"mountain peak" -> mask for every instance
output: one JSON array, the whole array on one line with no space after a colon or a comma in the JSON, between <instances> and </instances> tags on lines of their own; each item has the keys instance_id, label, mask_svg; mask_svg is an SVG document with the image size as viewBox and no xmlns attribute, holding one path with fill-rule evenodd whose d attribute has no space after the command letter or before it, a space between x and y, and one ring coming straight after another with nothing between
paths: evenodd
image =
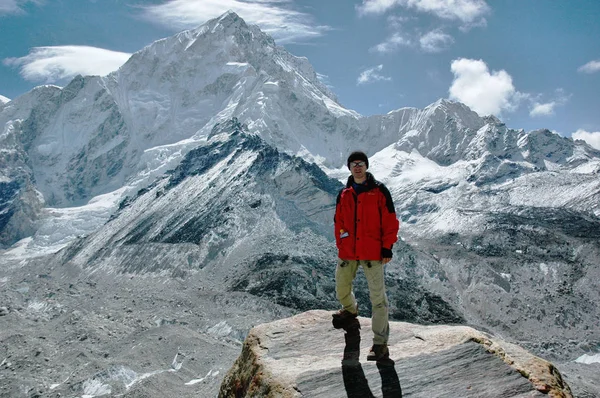
<instances>
[{"instance_id":1,"label":"mountain peak","mask_svg":"<svg viewBox=\"0 0 600 398\"><path fill-rule=\"evenodd\" d=\"M461 126L476 131L485 124L484 120L475 112L466 105L460 102L457 102L445 99L440 99L425 108L422 112L433 121L444 124L451 120L459 124Z\"/></svg>"},{"instance_id":2,"label":"mountain peak","mask_svg":"<svg viewBox=\"0 0 600 398\"><path fill-rule=\"evenodd\" d=\"M245 23L241 17L240 18L238 14L231 10L228 10L215 20L219 22L217 23L226 24L235 23L240 21Z\"/></svg>"},{"instance_id":3,"label":"mountain peak","mask_svg":"<svg viewBox=\"0 0 600 398\"><path fill-rule=\"evenodd\" d=\"M441 98L436 101L425 108L425 111L430 110L442 110L447 113L472 114L477 114L471 110L468 106L460 102L456 101L449 100L447 99Z\"/></svg>"},{"instance_id":4,"label":"mountain peak","mask_svg":"<svg viewBox=\"0 0 600 398\"><path fill-rule=\"evenodd\" d=\"M249 27L244 20L238 14L231 10L229 10L220 16L210 20L198 28L198 29L202 30L204 26L208 26L211 32L214 32L221 27L226 30L230 28L235 27L243 29L248 29Z\"/></svg>"}]
</instances>

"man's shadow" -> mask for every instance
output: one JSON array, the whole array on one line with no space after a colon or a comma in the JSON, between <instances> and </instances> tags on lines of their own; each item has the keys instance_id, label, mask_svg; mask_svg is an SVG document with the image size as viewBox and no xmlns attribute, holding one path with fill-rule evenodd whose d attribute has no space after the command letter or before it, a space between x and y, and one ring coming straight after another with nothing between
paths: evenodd
<instances>
[{"instance_id":1,"label":"man's shadow","mask_svg":"<svg viewBox=\"0 0 600 398\"><path fill-rule=\"evenodd\" d=\"M354 324L344 327L346 331L344 338L346 343L342 363L342 372L345 389L347 393L348 398L375 398L369 387L367 380L359 360L360 354L360 326L357 319ZM383 398L402 398L402 393L399 379L394 367L395 363L389 358L375 362L381 377Z\"/></svg>"}]
</instances>

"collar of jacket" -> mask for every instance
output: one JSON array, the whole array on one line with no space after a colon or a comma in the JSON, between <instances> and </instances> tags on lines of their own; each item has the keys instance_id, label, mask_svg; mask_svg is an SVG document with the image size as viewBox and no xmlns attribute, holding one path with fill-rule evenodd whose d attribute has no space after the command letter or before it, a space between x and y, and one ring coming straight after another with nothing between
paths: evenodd
<instances>
[{"instance_id":1,"label":"collar of jacket","mask_svg":"<svg viewBox=\"0 0 600 398\"><path fill-rule=\"evenodd\" d=\"M377 182L374 177L370 172L366 172L366 185L368 186L369 190L372 189L377 186ZM351 188L354 183L354 179L352 175L350 175L347 181L346 188Z\"/></svg>"}]
</instances>

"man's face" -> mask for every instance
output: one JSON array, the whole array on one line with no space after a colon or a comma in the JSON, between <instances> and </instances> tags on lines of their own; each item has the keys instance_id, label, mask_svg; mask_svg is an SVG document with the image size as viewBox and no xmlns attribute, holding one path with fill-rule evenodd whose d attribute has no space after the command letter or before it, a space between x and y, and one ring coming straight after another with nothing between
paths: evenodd
<instances>
[{"instance_id":1,"label":"man's face","mask_svg":"<svg viewBox=\"0 0 600 398\"><path fill-rule=\"evenodd\" d=\"M366 162L362 161L352 161L350 164L350 170L355 181L361 181L365 179L366 177L366 172L367 168L366 166Z\"/></svg>"}]
</instances>

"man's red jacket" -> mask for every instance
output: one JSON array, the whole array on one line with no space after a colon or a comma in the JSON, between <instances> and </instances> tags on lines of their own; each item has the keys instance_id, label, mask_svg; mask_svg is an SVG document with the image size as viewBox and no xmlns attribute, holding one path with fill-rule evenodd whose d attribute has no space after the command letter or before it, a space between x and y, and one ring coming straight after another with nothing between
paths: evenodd
<instances>
[{"instance_id":1,"label":"man's red jacket","mask_svg":"<svg viewBox=\"0 0 600 398\"><path fill-rule=\"evenodd\" d=\"M390 249L397 240L399 226L390 192L383 184L375 180L371 173L367 173L366 184L359 189L359 194L355 189L353 176L349 177L346 188L342 189L338 195L336 203L336 210L334 218L336 243L339 258L343 260L382 260L381 248Z\"/></svg>"}]
</instances>

